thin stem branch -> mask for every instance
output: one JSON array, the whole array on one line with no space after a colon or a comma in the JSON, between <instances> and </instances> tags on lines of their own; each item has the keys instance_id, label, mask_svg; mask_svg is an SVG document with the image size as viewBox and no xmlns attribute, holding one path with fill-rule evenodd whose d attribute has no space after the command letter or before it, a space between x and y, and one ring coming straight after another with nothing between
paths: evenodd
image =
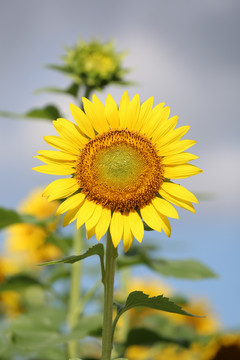
<instances>
[{"instance_id":1,"label":"thin stem branch","mask_svg":"<svg viewBox=\"0 0 240 360\"><path fill-rule=\"evenodd\" d=\"M113 245L110 233L108 229L107 238L106 258L105 265L104 288L104 309L103 324L102 347L102 360L111 360L112 346L113 342L112 335L112 329L113 307L113 301L114 281L115 265L115 261L117 257L117 249Z\"/></svg>"},{"instance_id":2,"label":"thin stem branch","mask_svg":"<svg viewBox=\"0 0 240 360\"><path fill-rule=\"evenodd\" d=\"M74 328L77 322L78 316L81 310L80 295L81 295L80 286L81 275L82 265L80 261L73 264L72 267L70 283L69 305L68 318L69 325L71 330ZM83 228L78 229L80 230L76 230L73 240L73 246L74 254L77 255L81 254L83 243ZM71 340L68 344L69 357L73 358L77 356L77 340Z\"/></svg>"}]
</instances>

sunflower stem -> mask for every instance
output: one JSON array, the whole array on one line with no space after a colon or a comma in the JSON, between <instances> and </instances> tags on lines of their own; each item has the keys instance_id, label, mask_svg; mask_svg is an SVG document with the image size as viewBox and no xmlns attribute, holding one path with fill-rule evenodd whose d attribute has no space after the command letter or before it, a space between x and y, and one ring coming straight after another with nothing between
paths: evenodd
<instances>
[{"instance_id":1,"label":"sunflower stem","mask_svg":"<svg viewBox=\"0 0 240 360\"><path fill-rule=\"evenodd\" d=\"M108 229L107 238L106 256L105 265L104 288L104 308L103 323L102 346L102 355L101 360L111 360L111 356L113 343L112 335L113 305L114 278L115 268L115 263L117 256L117 248L114 248L109 230Z\"/></svg>"},{"instance_id":2,"label":"sunflower stem","mask_svg":"<svg viewBox=\"0 0 240 360\"><path fill-rule=\"evenodd\" d=\"M80 297L81 293L80 288L80 283L82 266L80 261L73 264L72 267L70 283L69 306L68 317L68 321L71 331L74 328L77 322L79 313L80 313L82 307L80 301ZM73 249L75 255L79 255L82 251L83 239L83 226L78 231L77 229L73 238ZM68 347L69 357L72 358L77 357L77 340L72 340L68 342Z\"/></svg>"}]
</instances>

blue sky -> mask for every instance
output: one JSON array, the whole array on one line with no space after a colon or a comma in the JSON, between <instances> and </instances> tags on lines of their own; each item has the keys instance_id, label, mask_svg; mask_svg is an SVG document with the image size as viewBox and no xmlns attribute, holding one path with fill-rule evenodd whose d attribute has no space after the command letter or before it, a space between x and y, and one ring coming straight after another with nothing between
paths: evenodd
<instances>
[{"instance_id":1,"label":"blue sky","mask_svg":"<svg viewBox=\"0 0 240 360\"><path fill-rule=\"evenodd\" d=\"M194 257L207 263L221 276L217 279L195 282L169 279L174 286L200 297L206 296L211 300L224 324L231 327L240 325L240 315L237 311L240 294L240 286L238 276L240 270L239 255L240 248L238 203L240 199L239 182L240 171L239 166L239 110L237 106L239 99L239 48L238 44L240 3L236 0L204 0L200 2L171 0L146 2L137 0L115 2L108 0L99 1L57 0L34 2L30 0L15 1L11 0L1 5L0 22L0 42L1 46L0 69L0 109L16 112L23 112L32 107L56 101L68 117L70 98L48 94L34 95L33 90L41 87L55 85L64 87L69 82L59 74L44 68L44 64L59 62L65 45L72 46L80 36L85 40L96 37L104 41L114 39L118 51L129 50L124 65L133 69L128 78L138 83L128 89L131 96L138 92L142 100L154 95L155 104L163 101L171 107L171 115L179 115L179 125L191 125L190 138L198 140L193 152L200 157L195 163L204 170L203 174L180 182L194 192L212 193L215 197L199 203L196 215L180 211L180 220L172 222L173 232L170 240L164 239L165 253L172 257ZM31 171L38 161L32 158L38 150L46 148L42 136L54 133L52 124L42 121L27 121L0 119L1 205L11 208L16 206L32 187L46 184L54 178ZM112 86L98 95L104 101L109 91L118 102L124 89Z\"/></svg>"}]
</instances>

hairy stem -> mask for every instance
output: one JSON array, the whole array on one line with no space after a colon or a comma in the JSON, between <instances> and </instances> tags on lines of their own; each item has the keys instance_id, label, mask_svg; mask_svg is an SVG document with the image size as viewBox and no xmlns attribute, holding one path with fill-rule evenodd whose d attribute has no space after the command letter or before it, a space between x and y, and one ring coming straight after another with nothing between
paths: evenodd
<instances>
[{"instance_id":1,"label":"hairy stem","mask_svg":"<svg viewBox=\"0 0 240 360\"><path fill-rule=\"evenodd\" d=\"M71 273L70 286L69 303L68 320L71 331L75 326L78 320L78 316L81 311L80 294L81 296L80 285L82 265L80 261L73 264L71 269L72 269ZM78 230L76 230L73 240L73 248L75 256L81 254L83 243L83 226ZM69 357L77 357L77 340L71 340L68 344Z\"/></svg>"},{"instance_id":2,"label":"hairy stem","mask_svg":"<svg viewBox=\"0 0 240 360\"><path fill-rule=\"evenodd\" d=\"M113 245L110 233L108 229L107 239L106 258L105 265L104 288L104 310L103 323L102 346L102 360L111 360L112 346L113 342L112 335L112 329L113 307L113 302L114 280L115 266L115 262L117 255L117 249Z\"/></svg>"}]
</instances>

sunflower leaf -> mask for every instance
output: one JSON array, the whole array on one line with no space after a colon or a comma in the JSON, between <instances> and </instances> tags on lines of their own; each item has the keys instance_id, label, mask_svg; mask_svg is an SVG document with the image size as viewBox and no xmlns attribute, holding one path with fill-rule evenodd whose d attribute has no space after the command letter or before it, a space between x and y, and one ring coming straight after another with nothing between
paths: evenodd
<instances>
[{"instance_id":1,"label":"sunflower leaf","mask_svg":"<svg viewBox=\"0 0 240 360\"><path fill-rule=\"evenodd\" d=\"M77 96L79 89L79 85L75 83L72 83L70 86L65 89L58 88L52 87L47 87L39 89L35 91L36 95L37 93L48 92L53 92L61 94L67 94L72 96L75 97Z\"/></svg>"},{"instance_id":2,"label":"sunflower leaf","mask_svg":"<svg viewBox=\"0 0 240 360\"><path fill-rule=\"evenodd\" d=\"M166 312L178 314L185 315L193 317L199 317L188 312L184 310L178 305L176 304L168 298L162 295L151 297L141 291L134 291L129 294L127 298L126 303L121 306L117 307L117 314L113 324L113 332L115 331L116 325L121 315L127 311L133 308L138 307L145 307Z\"/></svg>"},{"instance_id":3,"label":"sunflower leaf","mask_svg":"<svg viewBox=\"0 0 240 360\"><path fill-rule=\"evenodd\" d=\"M10 276L6 278L4 282L0 284L0 292L5 291L13 290L16 291L20 291L28 287L35 285L41 286L43 287L44 286L40 281L33 277L25 274L18 274L16 275Z\"/></svg>"},{"instance_id":4,"label":"sunflower leaf","mask_svg":"<svg viewBox=\"0 0 240 360\"><path fill-rule=\"evenodd\" d=\"M58 118L63 117L62 116L56 106L51 104L49 104L42 108L34 108L25 113L21 114L4 111L0 111L0 117L20 119L32 118L33 119L39 119L54 120Z\"/></svg>"},{"instance_id":5,"label":"sunflower leaf","mask_svg":"<svg viewBox=\"0 0 240 360\"><path fill-rule=\"evenodd\" d=\"M36 108L32 109L25 114L24 116L28 118L34 118L43 119L54 120L58 118L62 117L59 111L55 105L50 104L42 108Z\"/></svg>"},{"instance_id":6,"label":"sunflower leaf","mask_svg":"<svg viewBox=\"0 0 240 360\"><path fill-rule=\"evenodd\" d=\"M41 263L37 265L41 266L52 265L62 263L67 263L72 264L76 262L84 259L90 256L97 255L99 256L100 260L101 267L102 273L102 278L104 275L104 249L103 244L101 244L99 243L90 248L84 253L80 255L76 255L65 257L57 260Z\"/></svg>"},{"instance_id":7,"label":"sunflower leaf","mask_svg":"<svg viewBox=\"0 0 240 360\"><path fill-rule=\"evenodd\" d=\"M128 334L126 342L126 346L141 345L145 345L152 346L157 343L162 342L175 343L181 346L189 346L190 342L189 340L182 337L166 336L159 333L159 332L154 329L147 328L143 327L135 327L130 330Z\"/></svg>"},{"instance_id":8,"label":"sunflower leaf","mask_svg":"<svg viewBox=\"0 0 240 360\"><path fill-rule=\"evenodd\" d=\"M217 276L211 269L197 260L191 259L176 260L160 258L153 258L148 254L148 250L144 251L140 250L136 251L131 255L125 255L118 258L117 263L119 269L129 266L140 265L142 264L147 266L151 269L163 275L178 278L195 279L213 278Z\"/></svg>"},{"instance_id":9,"label":"sunflower leaf","mask_svg":"<svg viewBox=\"0 0 240 360\"><path fill-rule=\"evenodd\" d=\"M211 278L218 277L210 268L198 261L193 259L177 260L172 260L160 259L158 260L153 260L151 264L151 268L156 271L166 276L170 276L178 278L196 279Z\"/></svg>"},{"instance_id":10,"label":"sunflower leaf","mask_svg":"<svg viewBox=\"0 0 240 360\"><path fill-rule=\"evenodd\" d=\"M0 210L0 230L5 228L11 225L19 223L25 223L40 226L45 228L49 222L53 222L54 216L50 216L49 218L42 220L40 220L35 217L31 215L25 214L20 214L14 210L10 209L6 209L1 207Z\"/></svg>"},{"instance_id":11,"label":"sunflower leaf","mask_svg":"<svg viewBox=\"0 0 240 360\"><path fill-rule=\"evenodd\" d=\"M0 208L0 229L4 229L4 228L16 223L21 223L22 221L21 217L18 213L13 210L2 208Z\"/></svg>"},{"instance_id":12,"label":"sunflower leaf","mask_svg":"<svg viewBox=\"0 0 240 360\"><path fill-rule=\"evenodd\" d=\"M132 308L141 306L142 307L146 307L154 309L172 313L180 314L194 317L195 315L189 313L183 310L181 307L162 295L151 297L141 291L134 291L129 294L127 298L126 302L119 311L119 316L121 315L128 310L132 309Z\"/></svg>"}]
</instances>

